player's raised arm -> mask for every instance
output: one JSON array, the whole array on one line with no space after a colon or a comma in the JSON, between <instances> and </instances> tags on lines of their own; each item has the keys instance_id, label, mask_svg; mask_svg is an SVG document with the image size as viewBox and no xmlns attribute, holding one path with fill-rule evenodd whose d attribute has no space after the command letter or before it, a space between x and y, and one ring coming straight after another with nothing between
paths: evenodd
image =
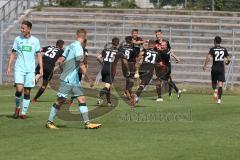
<instances>
[{"instance_id":1,"label":"player's raised arm","mask_svg":"<svg viewBox=\"0 0 240 160\"><path fill-rule=\"evenodd\" d=\"M208 54L206 57L205 62L204 60L203 71L206 71L207 66L212 56L210 55L212 54Z\"/></svg>"}]
</instances>

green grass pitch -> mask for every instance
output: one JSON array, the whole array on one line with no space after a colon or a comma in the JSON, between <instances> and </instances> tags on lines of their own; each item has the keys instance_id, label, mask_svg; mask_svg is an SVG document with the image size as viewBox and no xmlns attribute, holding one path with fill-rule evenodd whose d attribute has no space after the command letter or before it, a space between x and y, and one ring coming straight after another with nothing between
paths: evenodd
<instances>
[{"instance_id":1,"label":"green grass pitch","mask_svg":"<svg viewBox=\"0 0 240 160\"><path fill-rule=\"evenodd\" d=\"M60 130L49 130L44 126L49 114L49 107L55 99L55 92L51 90L47 90L44 95L40 98L43 102L31 104L29 111L30 118L23 120L10 118L14 108L14 88L1 87L0 98L0 159L5 160L107 160L190 160L236 160L240 158L240 111L239 96L227 95L223 96L222 104L218 105L214 103L210 95L184 93L179 101L175 96L171 101L165 96L164 102L157 103L152 97L144 98L139 103L134 112L130 112L129 106L124 101L120 100L119 105L111 112L93 120L102 123L102 128L95 130L86 130L80 122L74 122L64 121L57 119L56 123L60 126ZM88 102L89 106L94 105L96 99L88 98ZM77 111L76 105L71 108L73 112ZM37 91L34 89L32 95Z\"/></svg>"}]
</instances>

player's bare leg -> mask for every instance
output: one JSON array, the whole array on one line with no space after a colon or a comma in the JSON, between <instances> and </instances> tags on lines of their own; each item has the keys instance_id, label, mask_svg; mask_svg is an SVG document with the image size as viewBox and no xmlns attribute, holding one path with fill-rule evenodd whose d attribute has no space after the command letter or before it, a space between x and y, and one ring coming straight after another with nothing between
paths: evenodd
<instances>
[{"instance_id":1,"label":"player's bare leg","mask_svg":"<svg viewBox=\"0 0 240 160\"><path fill-rule=\"evenodd\" d=\"M108 106L113 106L113 104L111 102L111 95L110 91L111 85L110 83L105 83L105 87L101 89L101 91L99 93L99 98L97 100L97 104L101 105L103 102L102 98L104 94L106 95L106 99L107 99Z\"/></svg>"},{"instance_id":2,"label":"player's bare leg","mask_svg":"<svg viewBox=\"0 0 240 160\"><path fill-rule=\"evenodd\" d=\"M212 82L212 87L214 92L213 94L213 98L216 102L218 99L218 93L217 82L213 81L215 82Z\"/></svg>"},{"instance_id":3,"label":"player's bare leg","mask_svg":"<svg viewBox=\"0 0 240 160\"><path fill-rule=\"evenodd\" d=\"M42 85L39 89L32 101L35 102L37 102L37 99L43 94L47 87L48 83L48 81L43 80L43 84Z\"/></svg>"},{"instance_id":4,"label":"player's bare leg","mask_svg":"<svg viewBox=\"0 0 240 160\"><path fill-rule=\"evenodd\" d=\"M126 79L126 88L125 92L126 96L127 99L131 99L132 93L132 89L134 85L134 79L129 77Z\"/></svg>"}]
</instances>

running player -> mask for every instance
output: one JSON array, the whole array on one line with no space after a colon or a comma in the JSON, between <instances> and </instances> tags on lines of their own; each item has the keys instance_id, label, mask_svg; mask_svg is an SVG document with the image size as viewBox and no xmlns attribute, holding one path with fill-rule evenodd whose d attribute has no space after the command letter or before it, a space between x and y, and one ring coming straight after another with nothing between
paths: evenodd
<instances>
[{"instance_id":1,"label":"running player","mask_svg":"<svg viewBox=\"0 0 240 160\"><path fill-rule=\"evenodd\" d=\"M111 95L110 90L112 82L113 84L115 73L116 75L116 65L118 61L120 58L124 58L124 55L120 53L118 49L119 45L119 38L116 37L112 39L112 47L108 48L105 49L98 54L97 59L103 66L101 72L102 80L105 84L104 88L101 89L99 93L99 98L98 96L97 104L102 104L103 100L102 101L102 97L105 93L108 105L109 106L114 106L111 102Z\"/></svg>"},{"instance_id":2,"label":"running player","mask_svg":"<svg viewBox=\"0 0 240 160\"><path fill-rule=\"evenodd\" d=\"M131 97L132 92L132 88L134 85L134 75L136 71L136 59L138 56L137 51L133 47L133 45L131 37L127 36L129 37L125 37L125 42L127 43L119 48L119 52L120 52L125 55L126 59L122 59L122 68L123 74L126 79L126 86L124 94L124 96L128 98L129 100ZM127 60L127 64L129 65L124 65L126 64L125 60Z\"/></svg>"},{"instance_id":3,"label":"running player","mask_svg":"<svg viewBox=\"0 0 240 160\"><path fill-rule=\"evenodd\" d=\"M58 91L57 96L58 97L54 104L51 107L51 109L48 120L46 124L46 127L52 129L57 129L56 125L53 122L58 112L62 105L66 100L67 96L70 94L76 97L79 103L79 110L83 118L85 125L86 128L91 129L99 128L102 124L98 124L90 123L88 113L88 108L86 104L86 100L79 80L78 73L79 68L86 79L88 77L87 75L86 68L84 64L84 53L83 49L81 45L84 41L86 38L87 33L85 29L80 29L76 31L76 36L77 40L69 45L65 50L62 56L62 61L66 60L65 61L65 63L63 67L63 71L60 77L61 83Z\"/></svg>"},{"instance_id":4,"label":"running player","mask_svg":"<svg viewBox=\"0 0 240 160\"><path fill-rule=\"evenodd\" d=\"M54 71L55 64L59 58L60 57L61 57L64 51L63 50L64 41L63 40L59 40L56 42L56 46L47 46L42 48L41 51L41 52L45 53L43 55L43 71L44 73L42 77L43 77L43 82L37 93L33 99L32 101L35 102L37 102L37 99L42 95L46 88L53 75L53 71ZM35 72L36 76L35 75L36 83L37 83L41 77L41 76L39 73L39 68L40 70L39 64L36 68Z\"/></svg>"},{"instance_id":5,"label":"running player","mask_svg":"<svg viewBox=\"0 0 240 160\"><path fill-rule=\"evenodd\" d=\"M148 49L144 49L141 53L140 51L139 57L137 61L138 65L141 60L142 62L142 63L140 67L141 68L137 67L137 72L136 70L137 75L139 72L140 76L141 82L139 87L136 92L131 98L131 103L133 107L139 100L139 98L142 92L146 85L148 85L153 76L154 72L155 65L156 61L157 58L158 60L158 51L156 51L154 47L155 47L155 41L153 40L149 40L148 45Z\"/></svg>"},{"instance_id":6,"label":"running player","mask_svg":"<svg viewBox=\"0 0 240 160\"><path fill-rule=\"evenodd\" d=\"M15 65L15 71L14 75L16 90L15 97L16 95L16 105L15 112L13 116L13 118L17 118L20 116L21 119L25 119L28 117L26 116L28 108L30 104L30 94L31 88L35 86L35 56L37 57L39 66L39 74L43 76L43 71L42 56L40 50L40 45L39 40L30 33L32 28L32 23L28 21L23 21L21 24L21 35L15 38L11 53L10 52L10 57L8 65L6 72L7 75L10 75L11 71L11 66L14 61L15 56L16 54L17 58ZM20 114L20 108L21 100L22 102L22 106L21 115ZM22 92L24 92L24 95L23 102L22 99Z\"/></svg>"},{"instance_id":7,"label":"running player","mask_svg":"<svg viewBox=\"0 0 240 160\"><path fill-rule=\"evenodd\" d=\"M230 62L230 57L226 48L225 48L220 45L222 41L221 37L217 36L214 39L214 47L211 48L208 54L204 63L203 70L206 71L207 65L211 58L213 59L212 69L211 71L212 87L214 91L214 97L217 101L218 104L221 104L222 92L223 92L222 90L223 82L225 82L225 71L224 58L226 58L227 59L225 63L227 66Z\"/></svg>"}]
</instances>

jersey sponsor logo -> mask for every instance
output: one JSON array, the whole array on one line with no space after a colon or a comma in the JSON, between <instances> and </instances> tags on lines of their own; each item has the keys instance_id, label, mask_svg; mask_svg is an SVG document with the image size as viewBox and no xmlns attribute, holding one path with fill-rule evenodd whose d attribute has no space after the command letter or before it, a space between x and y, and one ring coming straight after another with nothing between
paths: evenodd
<instances>
[{"instance_id":1,"label":"jersey sponsor logo","mask_svg":"<svg viewBox=\"0 0 240 160\"><path fill-rule=\"evenodd\" d=\"M23 45L21 50L27 52L32 52L32 46L27 46Z\"/></svg>"}]
</instances>

